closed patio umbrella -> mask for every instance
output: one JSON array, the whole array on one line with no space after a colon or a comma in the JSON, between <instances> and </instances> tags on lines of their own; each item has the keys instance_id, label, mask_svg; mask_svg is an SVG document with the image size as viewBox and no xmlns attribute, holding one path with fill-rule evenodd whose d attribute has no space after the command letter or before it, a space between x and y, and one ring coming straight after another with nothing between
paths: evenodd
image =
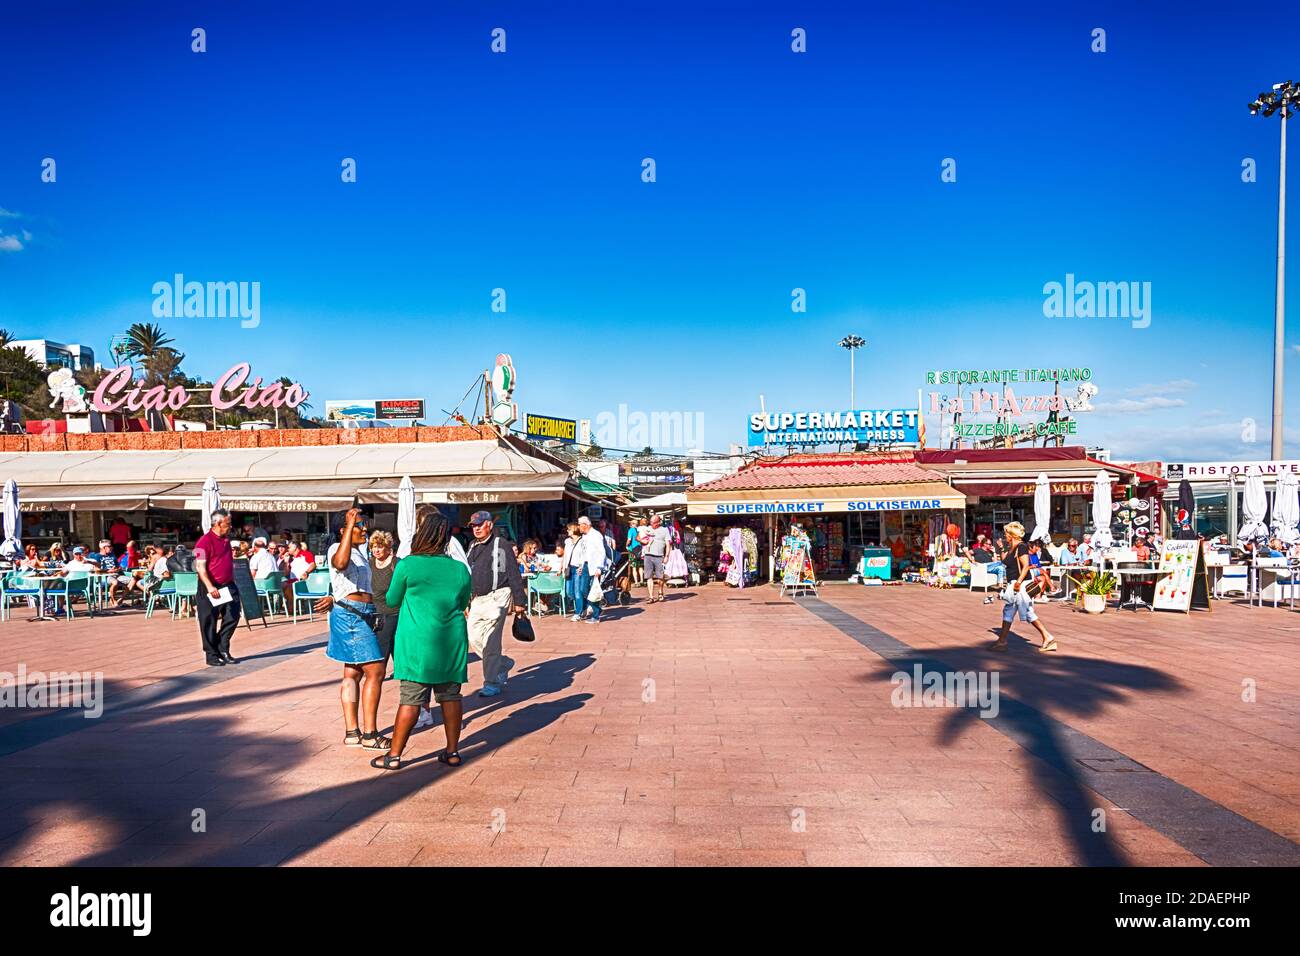
<instances>
[{"instance_id":1,"label":"closed patio umbrella","mask_svg":"<svg viewBox=\"0 0 1300 956\"><path fill-rule=\"evenodd\" d=\"M1194 527L1195 519L1195 498L1191 483L1185 478L1179 483L1178 504L1175 515L1176 531L1174 537L1183 540L1195 540L1198 536Z\"/></svg>"},{"instance_id":2,"label":"closed patio umbrella","mask_svg":"<svg viewBox=\"0 0 1300 956\"><path fill-rule=\"evenodd\" d=\"M1294 473L1287 471L1282 474L1277 483L1275 494L1275 501L1272 514L1274 535L1288 545L1295 544L1300 538L1300 481Z\"/></svg>"},{"instance_id":3,"label":"closed patio umbrella","mask_svg":"<svg viewBox=\"0 0 1300 956\"><path fill-rule=\"evenodd\" d=\"M205 534L211 529L211 513L221 507L221 501L219 483L215 477L210 476L205 479L202 489L201 506L201 523L202 529Z\"/></svg>"},{"instance_id":4,"label":"closed patio umbrella","mask_svg":"<svg viewBox=\"0 0 1300 956\"><path fill-rule=\"evenodd\" d=\"M1050 489L1050 482L1046 473L1040 473L1036 480L1034 499L1034 508L1035 524L1028 540L1050 542L1050 518L1051 512Z\"/></svg>"},{"instance_id":5,"label":"closed patio umbrella","mask_svg":"<svg viewBox=\"0 0 1300 956\"><path fill-rule=\"evenodd\" d=\"M1244 544L1250 541L1268 542L1268 528L1265 520L1268 509L1268 504L1262 471L1257 464L1251 467L1246 479L1243 491L1242 512L1243 522L1238 532L1238 544Z\"/></svg>"},{"instance_id":6,"label":"closed patio umbrella","mask_svg":"<svg viewBox=\"0 0 1300 956\"><path fill-rule=\"evenodd\" d=\"M4 539L0 546L0 556L14 560L18 560L22 556L23 550L20 538L21 532L21 514L19 506L19 489L15 479L9 478L4 485L2 506L4 527Z\"/></svg>"},{"instance_id":7,"label":"closed patio umbrella","mask_svg":"<svg viewBox=\"0 0 1300 956\"><path fill-rule=\"evenodd\" d=\"M1110 530L1112 516L1111 475L1103 469L1098 472L1094 480L1094 489L1092 507L1092 514L1094 529L1092 540L1093 546L1099 550L1110 547L1113 543L1113 537Z\"/></svg>"},{"instance_id":8,"label":"closed patio umbrella","mask_svg":"<svg viewBox=\"0 0 1300 956\"><path fill-rule=\"evenodd\" d=\"M415 489L410 476L403 476L399 485L398 499L397 529L399 537L399 545L397 551L397 558L404 558L410 554L412 542L416 531L416 506Z\"/></svg>"}]
</instances>

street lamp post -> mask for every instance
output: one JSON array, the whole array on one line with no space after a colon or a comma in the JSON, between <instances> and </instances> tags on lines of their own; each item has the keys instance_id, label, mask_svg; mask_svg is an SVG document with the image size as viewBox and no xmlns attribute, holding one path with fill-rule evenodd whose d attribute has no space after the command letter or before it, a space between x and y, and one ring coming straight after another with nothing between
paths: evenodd
<instances>
[{"instance_id":1,"label":"street lamp post","mask_svg":"<svg viewBox=\"0 0 1300 956\"><path fill-rule=\"evenodd\" d=\"M1278 237L1277 244L1273 394L1271 434L1271 457L1274 461L1283 459L1283 378L1284 352L1285 189L1286 185L1286 119L1300 108L1300 87L1290 80L1273 86L1272 91L1261 93L1249 106L1251 114L1269 117L1279 111L1281 115L1281 135L1279 181Z\"/></svg>"},{"instance_id":2,"label":"street lamp post","mask_svg":"<svg viewBox=\"0 0 1300 956\"><path fill-rule=\"evenodd\" d=\"M839 346L845 348L850 353L850 410L856 410L855 385L855 373L854 352L866 344L865 340L856 335L849 335L840 340Z\"/></svg>"}]
</instances>

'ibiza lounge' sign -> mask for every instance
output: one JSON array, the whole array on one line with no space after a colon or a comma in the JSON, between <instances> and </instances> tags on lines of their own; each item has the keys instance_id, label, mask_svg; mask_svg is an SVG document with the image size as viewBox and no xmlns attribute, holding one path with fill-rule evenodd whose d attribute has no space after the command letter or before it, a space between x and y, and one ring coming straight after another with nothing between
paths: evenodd
<instances>
[{"instance_id":1,"label":"'ibiza lounge' sign","mask_svg":"<svg viewBox=\"0 0 1300 956\"><path fill-rule=\"evenodd\" d=\"M110 371L96 387L90 406L99 412L142 411L179 411L189 403L191 395L183 386L158 385L147 388L134 381L132 366L122 366ZM216 379L211 391L211 405L218 410L227 410L241 405L247 409L297 408L309 396L299 383L285 385L277 381L265 386L261 377L256 377L251 384L246 384L251 371L249 363L238 363Z\"/></svg>"}]
</instances>

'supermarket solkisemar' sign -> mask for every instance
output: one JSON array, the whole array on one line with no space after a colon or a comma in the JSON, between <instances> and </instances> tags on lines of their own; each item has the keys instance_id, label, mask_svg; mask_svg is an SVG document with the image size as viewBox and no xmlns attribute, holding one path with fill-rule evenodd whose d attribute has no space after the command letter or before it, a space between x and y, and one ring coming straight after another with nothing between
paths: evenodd
<instances>
[{"instance_id":1,"label":"'supermarket solkisemar' sign","mask_svg":"<svg viewBox=\"0 0 1300 956\"><path fill-rule=\"evenodd\" d=\"M749 419L748 446L808 444L864 443L877 444L917 443L918 439L918 408L906 409L755 413Z\"/></svg>"},{"instance_id":2,"label":"'supermarket solkisemar' sign","mask_svg":"<svg viewBox=\"0 0 1300 956\"><path fill-rule=\"evenodd\" d=\"M690 502L688 509L689 514L740 515L791 514L806 514L919 510L931 510L945 507L947 503L939 498L872 498L870 499L703 502Z\"/></svg>"}]
</instances>

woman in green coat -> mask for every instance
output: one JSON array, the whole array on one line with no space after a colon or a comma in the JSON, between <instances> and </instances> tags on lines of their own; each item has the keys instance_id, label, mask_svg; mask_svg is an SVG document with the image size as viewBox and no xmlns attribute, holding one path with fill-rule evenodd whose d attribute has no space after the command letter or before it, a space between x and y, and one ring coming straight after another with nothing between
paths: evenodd
<instances>
[{"instance_id":1,"label":"woman in green coat","mask_svg":"<svg viewBox=\"0 0 1300 956\"><path fill-rule=\"evenodd\" d=\"M462 722L461 686L467 679L467 635L466 616L471 597L470 573L464 563L445 555L449 529L447 522L433 506L424 505L417 510L416 530L409 555L398 563L384 599L398 614L394 646L394 677L400 681L400 703L388 753L371 761L373 767L385 770L399 770L401 755L422 707L427 707L432 694L441 707L447 744L438 761L457 767L463 762L457 750Z\"/></svg>"}]
</instances>

